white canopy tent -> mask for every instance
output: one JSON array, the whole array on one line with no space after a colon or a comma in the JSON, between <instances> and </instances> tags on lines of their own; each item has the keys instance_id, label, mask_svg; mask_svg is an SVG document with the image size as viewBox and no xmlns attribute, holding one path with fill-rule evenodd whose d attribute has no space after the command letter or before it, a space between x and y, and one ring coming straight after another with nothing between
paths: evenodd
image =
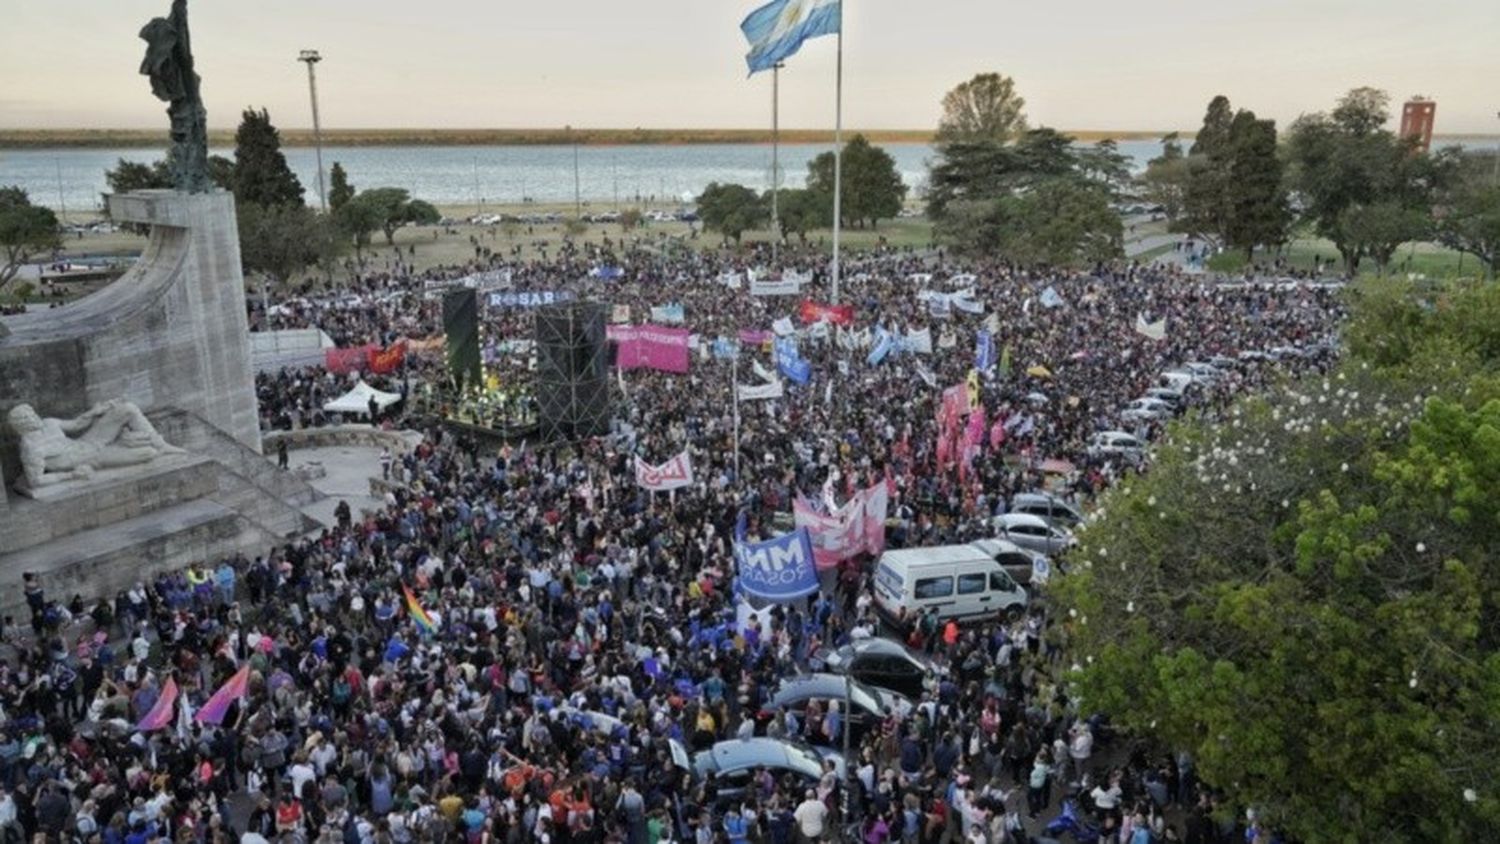
<instances>
[{"instance_id":1,"label":"white canopy tent","mask_svg":"<svg viewBox=\"0 0 1500 844\"><path fill-rule=\"evenodd\" d=\"M323 405L323 411L348 415L369 415L369 408L372 398L380 411L401 400L400 395L376 390L361 380L346 394Z\"/></svg>"}]
</instances>

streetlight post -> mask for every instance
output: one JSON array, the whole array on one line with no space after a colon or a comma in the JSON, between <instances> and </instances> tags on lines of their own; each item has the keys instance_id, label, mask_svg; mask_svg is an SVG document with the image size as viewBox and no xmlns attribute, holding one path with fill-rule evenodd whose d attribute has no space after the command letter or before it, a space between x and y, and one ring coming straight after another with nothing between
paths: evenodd
<instances>
[{"instance_id":1,"label":"streetlight post","mask_svg":"<svg viewBox=\"0 0 1500 844\"><path fill-rule=\"evenodd\" d=\"M567 134L572 145L573 157L573 164L575 188L575 219L581 220L581 197L579 171L579 160L577 139L572 132L571 125L565 127Z\"/></svg>"},{"instance_id":2,"label":"streetlight post","mask_svg":"<svg viewBox=\"0 0 1500 844\"><path fill-rule=\"evenodd\" d=\"M1492 181L1495 186L1500 186L1500 143L1498 143L1494 151ZM1497 111L1497 118L1500 118L1500 111Z\"/></svg>"},{"instance_id":3,"label":"streetlight post","mask_svg":"<svg viewBox=\"0 0 1500 844\"><path fill-rule=\"evenodd\" d=\"M299 55L298 60L307 64L314 132L318 190L321 209L326 213L327 205L321 151L321 136L315 73L315 65L322 59L317 50L302 50Z\"/></svg>"}]
</instances>

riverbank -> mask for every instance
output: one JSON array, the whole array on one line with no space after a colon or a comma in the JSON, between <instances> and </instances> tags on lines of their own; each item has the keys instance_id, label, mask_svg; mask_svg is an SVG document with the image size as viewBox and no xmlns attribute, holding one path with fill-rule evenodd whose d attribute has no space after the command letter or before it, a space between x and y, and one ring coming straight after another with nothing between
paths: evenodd
<instances>
[{"instance_id":1,"label":"riverbank","mask_svg":"<svg viewBox=\"0 0 1500 844\"><path fill-rule=\"evenodd\" d=\"M540 146L576 144L583 146L770 144L772 135L768 129L588 129L541 128L537 129L325 129L322 133L323 146ZM166 131L117 129L0 129L0 149L75 148L165 148L168 142ZM859 133L876 144L906 143L927 144L933 140L932 130L880 129L848 129L846 137ZM1153 140L1162 137L1164 131L1069 130L1065 133L1081 141L1116 140ZM830 130L781 129L780 142L786 144L832 143L833 134ZM281 128L282 145L290 147L310 147L315 144L311 128ZM234 129L210 129L208 140L210 146L233 146ZM1189 139L1193 133L1180 131L1181 136Z\"/></svg>"}]
</instances>

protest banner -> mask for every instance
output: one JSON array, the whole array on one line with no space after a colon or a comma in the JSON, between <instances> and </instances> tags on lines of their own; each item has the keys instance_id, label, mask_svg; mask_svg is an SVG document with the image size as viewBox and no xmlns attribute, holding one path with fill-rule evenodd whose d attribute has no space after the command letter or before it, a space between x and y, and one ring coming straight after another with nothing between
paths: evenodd
<instances>
[{"instance_id":1,"label":"protest banner","mask_svg":"<svg viewBox=\"0 0 1500 844\"><path fill-rule=\"evenodd\" d=\"M744 542L741 535L733 545L738 565L739 585L750 596L777 603L789 603L818 591L818 582L810 533L805 527L760 543Z\"/></svg>"},{"instance_id":2,"label":"protest banner","mask_svg":"<svg viewBox=\"0 0 1500 844\"><path fill-rule=\"evenodd\" d=\"M853 320L853 307L849 305L834 305L820 304L807 299L801 303L800 318L804 324L811 324L822 320L826 320L844 326L852 325Z\"/></svg>"},{"instance_id":3,"label":"protest banner","mask_svg":"<svg viewBox=\"0 0 1500 844\"><path fill-rule=\"evenodd\" d=\"M496 291L489 294L488 303L491 308L533 308L558 303L571 301L576 297L572 291L564 290L560 291L545 290L541 291Z\"/></svg>"},{"instance_id":4,"label":"protest banner","mask_svg":"<svg viewBox=\"0 0 1500 844\"><path fill-rule=\"evenodd\" d=\"M653 322L678 325L684 323L685 315L683 306L679 303L671 303L666 305L651 307L650 312L650 318Z\"/></svg>"},{"instance_id":5,"label":"protest banner","mask_svg":"<svg viewBox=\"0 0 1500 844\"><path fill-rule=\"evenodd\" d=\"M607 326L607 337L617 343L616 366L622 370L647 368L680 374L688 371L690 359L690 334L688 330L647 324L639 326Z\"/></svg>"},{"instance_id":6,"label":"protest banner","mask_svg":"<svg viewBox=\"0 0 1500 844\"><path fill-rule=\"evenodd\" d=\"M653 466L637 456L634 463L637 484L652 492L673 490L689 486L693 483L693 473L688 451L683 451L664 464Z\"/></svg>"}]
</instances>

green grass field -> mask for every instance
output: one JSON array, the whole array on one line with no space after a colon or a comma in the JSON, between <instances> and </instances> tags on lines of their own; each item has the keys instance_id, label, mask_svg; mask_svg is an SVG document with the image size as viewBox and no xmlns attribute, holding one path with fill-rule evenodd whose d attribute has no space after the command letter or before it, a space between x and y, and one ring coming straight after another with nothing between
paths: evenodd
<instances>
[{"instance_id":1,"label":"green grass field","mask_svg":"<svg viewBox=\"0 0 1500 844\"><path fill-rule=\"evenodd\" d=\"M1483 276L1484 269L1475 258L1434 243L1414 242L1400 246L1386 271L1392 275L1415 275L1433 278L1474 278ZM1331 261L1335 262L1332 272L1342 272L1339 255L1332 242L1319 238L1299 238L1290 241L1279 254L1296 270L1311 271L1320 258L1324 267ZM1242 252L1218 254L1209 260L1209 269L1230 274L1244 269L1246 263ZM1279 255L1275 251L1257 250L1256 262L1268 264ZM1376 271L1373 262L1367 259L1360 264L1360 274L1372 274Z\"/></svg>"}]
</instances>

